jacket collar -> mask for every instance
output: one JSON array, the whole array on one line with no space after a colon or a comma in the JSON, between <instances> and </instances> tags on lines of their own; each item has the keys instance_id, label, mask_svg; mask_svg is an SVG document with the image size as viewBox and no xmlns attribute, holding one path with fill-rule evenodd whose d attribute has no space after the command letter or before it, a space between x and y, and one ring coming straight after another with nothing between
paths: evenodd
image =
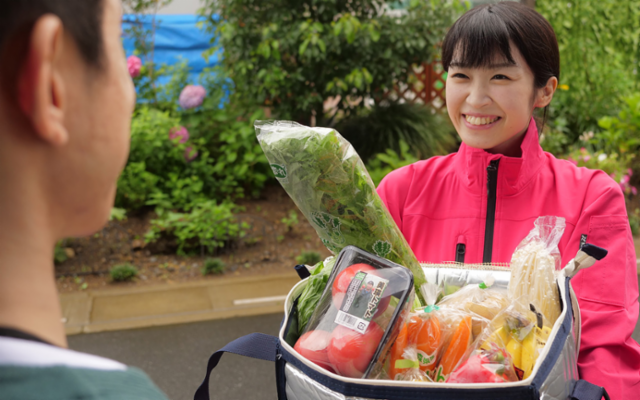
<instances>
[{"instance_id":1,"label":"jacket collar","mask_svg":"<svg viewBox=\"0 0 640 400\"><path fill-rule=\"evenodd\" d=\"M529 124L528 129L521 145L522 157L518 158L489 153L484 150L470 147L463 143L455 157L457 166L456 170L460 173L463 180L473 191L486 189L487 171L490 161L500 159L498 170L498 186L500 191L499 195L512 195L518 192L531 181L543 165L545 161L544 152L539 143L538 131L533 117Z\"/></svg>"}]
</instances>

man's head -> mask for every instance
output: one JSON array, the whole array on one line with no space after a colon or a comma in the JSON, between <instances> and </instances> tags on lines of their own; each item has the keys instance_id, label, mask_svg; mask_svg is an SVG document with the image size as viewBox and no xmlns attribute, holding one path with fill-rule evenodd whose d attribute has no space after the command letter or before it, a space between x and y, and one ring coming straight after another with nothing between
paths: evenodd
<instances>
[{"instance_id":1,"label":"man's head","mask_svg":"<svg viewBox=\"0 0 640 400\"><path fill-rule=\"evenodd\" d=\"M19 202L30 203L49 218L44 223L50 227L55 238L87 234L100 228L106 221L113 202L117 178L126 162L129 145L130 118L135 100L135 92L127 70L120 34L121 18L120 0L0 0L0 117L0 207L20 206Z\"/></svg>"}]
</instances>

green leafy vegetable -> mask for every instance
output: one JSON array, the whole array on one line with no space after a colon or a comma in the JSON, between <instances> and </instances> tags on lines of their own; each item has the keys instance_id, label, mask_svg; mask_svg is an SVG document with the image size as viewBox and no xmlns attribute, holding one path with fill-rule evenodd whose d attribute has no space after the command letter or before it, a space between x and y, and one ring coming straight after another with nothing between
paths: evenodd
<instances>
[{"instance_id":1,"label":"green leafy vegetable","mask_svg":"<svg viewBox=\"0 0 640 400\"><path fill-rule=\"evenodd\" d=\"M427 282L423 271L416 258L375 189L374 185L364 165L355 150L337 131L327 128L310 128L293 122L281 121L257 121L255 125L259 141L278 180L316 230L323 242L332 253L337 254L347 245L353 245L409 268L413 272L417 295L422 299L419 288Z\"/></svg>"},{"instance_id":2,"label":"green leafy vegetable","mask_svg":"<svg viewBox=\"0 0 640 400\"><path fill-rule=\"evenodd\" d=\"M335 257L329 257L323 262L318 263L314 268L304 289L298 300L298 332L301 334L304 330L316 307L326 286L332 269L335 263Z\"/></svg>"}]
</instances>

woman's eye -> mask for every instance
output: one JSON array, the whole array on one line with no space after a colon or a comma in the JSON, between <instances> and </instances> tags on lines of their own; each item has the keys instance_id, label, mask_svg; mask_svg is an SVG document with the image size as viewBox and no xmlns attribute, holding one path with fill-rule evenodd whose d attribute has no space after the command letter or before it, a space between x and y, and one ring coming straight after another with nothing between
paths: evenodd
<instances>
[{"instance_id":1,"label":"woman's eye","mask_svg":"<svg viewBox=\"0 0 640 400\"><path fill-rule=\"evenodd\" d=\"M509 80L509 78L508 77L504 75L498 74L493 77L493 79L502 80Z\"/></svg>"},{"instance_id":2,"label":"woman's eye","mask_svg":"<svg viewBox=\"0 0 640 400\"><path fill-rule=\"evenodd\" d=\"M467 76L463 74L459 73L457 73L452 76L452 77L457 78L463 78L461 79L467 78Z\"/></svg>"}]
</instances>

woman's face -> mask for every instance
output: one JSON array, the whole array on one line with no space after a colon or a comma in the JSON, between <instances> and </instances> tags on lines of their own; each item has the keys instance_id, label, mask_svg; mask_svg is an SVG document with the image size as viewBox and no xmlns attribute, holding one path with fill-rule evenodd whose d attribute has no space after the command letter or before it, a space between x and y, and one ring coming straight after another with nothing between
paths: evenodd
<instances>
[{"instance_id":1,"label":"woman's face","mask_svg":"<svg viewBox=\"0 0 640 400\"><path fill-rule=\"evenodd\" d=\"M448 113L463 142L468 146L511 156L520 156L520 143L532 117L534 107L545 107L551 100L544 89L534 89L534 74L516 47L511 43L511 55L516 64L511 64L501 57L496 57L492 66L484 68L467 68L460 65L459 57L455 53L448 71L446 86L446 98ZM551 94L555 89L555 82Z\"/></svg>"}]
</instances>

